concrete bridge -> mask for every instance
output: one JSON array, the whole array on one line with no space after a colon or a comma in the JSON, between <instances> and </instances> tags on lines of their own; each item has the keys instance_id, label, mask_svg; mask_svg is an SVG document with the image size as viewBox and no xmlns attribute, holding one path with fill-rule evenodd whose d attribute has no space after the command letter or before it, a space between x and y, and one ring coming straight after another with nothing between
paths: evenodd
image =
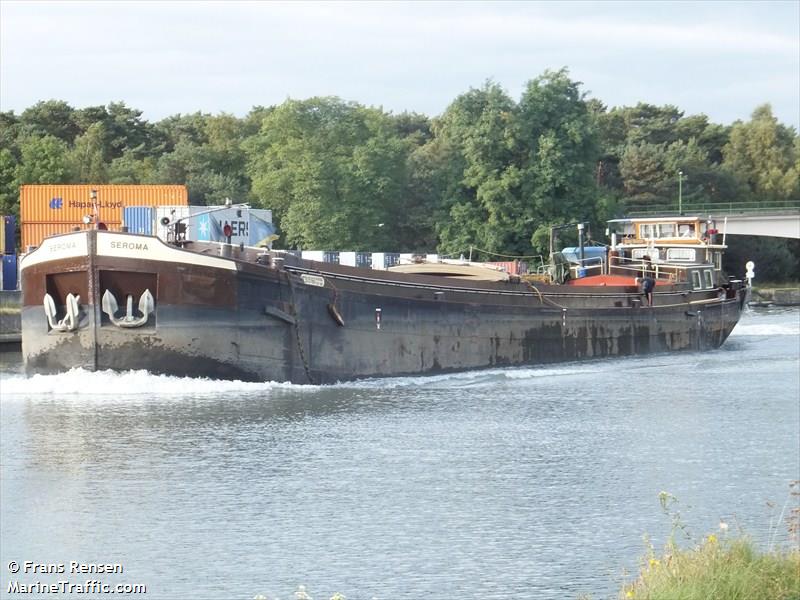
<instances>
[{"instance_id":1,"label":"concrete bridge","mask_svg":"<svg viewBox=\"0 0 800 600\"><path fill-rule=\"evenodd\" d=\"M715 221L717 229L729 235L749 235L800 239L800 200L793 201L742 203L723 203L684 204L680 212L676 210L676 206L629 206L629 216L660 216L675 215L694 216Z\"/></svg>"},{"instance_id":2,"label":"concrete bridge","mask_svg":"<svg viewBox=\"0 0 800 600\"><path fill-rule=\"evenodd\" d=\"M710 213L710 218L716 221L716 225L719 231L724 232L728 235L751 235L800 239L800 211L785 211L778 213L756 213L740 214Z\"/></svg>"}]
</instances>

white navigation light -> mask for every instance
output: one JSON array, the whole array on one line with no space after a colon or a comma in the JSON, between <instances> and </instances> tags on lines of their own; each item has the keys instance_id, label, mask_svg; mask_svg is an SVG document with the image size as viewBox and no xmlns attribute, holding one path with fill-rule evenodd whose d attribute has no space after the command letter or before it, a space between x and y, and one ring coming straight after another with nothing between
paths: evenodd
<instances>
[{"instance_id":1,"label":"white navigation light","mask_svg":"<svg viewBox=\"0 0 800 600\"><path fill-rule=\"evenodd\" d=\"M746 266L746 279L748 280L748 284L750 284L752 279L754 278L754 266L755 266L753 261L748 261L745 266Z\"/></svg>"}]
</instances>

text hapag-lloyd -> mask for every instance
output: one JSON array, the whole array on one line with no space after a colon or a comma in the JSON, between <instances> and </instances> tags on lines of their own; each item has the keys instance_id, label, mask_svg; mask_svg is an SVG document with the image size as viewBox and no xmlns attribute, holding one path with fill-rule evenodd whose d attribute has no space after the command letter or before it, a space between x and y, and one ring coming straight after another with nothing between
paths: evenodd
<instances>
[{"instance_id":1,"label":"text hapag-lloyd","mask_svg":"<svg viewBox=\"0 0 800 600\"><path fill-rule=\"evenodd\" d=\"M99 201L94 204L89 201L85 201L69 200L67 205L71 208L92 209L96 206L98 209L103 208L108 208L115 209L124 207L121 201L110 202L108 201ZM56 203L52 200L49 207L52 209L58 209L62 208L61 202Z\"/></svg>"}]
</instances>

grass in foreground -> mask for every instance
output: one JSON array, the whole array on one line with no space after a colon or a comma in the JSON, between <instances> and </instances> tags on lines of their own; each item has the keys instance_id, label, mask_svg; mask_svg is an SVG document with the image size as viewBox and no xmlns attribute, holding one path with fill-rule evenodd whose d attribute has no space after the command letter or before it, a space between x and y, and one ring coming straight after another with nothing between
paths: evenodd
<instances>
[{"instance_id":1,"label":"grass in foreground","mask_svg":"<svg viewBox=\"0 0 800 600\"><path fill-rule=\"evenodd\" d=\"M680 531L686 539L692 539L676 508L677 499L667 492L661 492L659 499L663 512L672 519L672 534L662 555L658 557L650 543L638 579L624 587L619 597L626 599L671 600L800 600L800 505L795 501L785 520L791 542L788 548L776 549L771 546L767 552L760 552L747 536L727 538L728 525L720 522L720 533L706 536L698 545L682 550L675 541L675 536ZM790 483L790 500L800 499L800 480ZM780 523L785 513L781 510Z\"/></svg>"},{"instance_id":2,"label":"grass in foreground","mask_svg":"<svg viewBox=\"0 0 800 600\"><path fill-rule=\"evenodd\" d=\"M668 600L800 600L800 551L796 550L759 553L748 538L720 539L713 534L706 537L699 546L686 550L680 550L673 542L669 543L663 555L658 557L652 551L648 556L638 579L624 588L619 597L627 599Z\"/></svg>"}]
</instances>

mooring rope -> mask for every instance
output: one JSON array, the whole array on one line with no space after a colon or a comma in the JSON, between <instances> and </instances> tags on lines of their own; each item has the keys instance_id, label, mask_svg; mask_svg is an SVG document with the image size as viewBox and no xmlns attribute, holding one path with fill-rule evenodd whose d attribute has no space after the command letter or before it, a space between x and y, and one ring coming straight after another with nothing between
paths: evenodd
<instances>
[{"instance_id":1,"label":"mooring rope","mask_svg":"<svg viewBox=\"0 0 800 600\"><path fill-rule=\"evenodd\" d=\"M523 280L527 286L537 294L540 300L540 303L544 304L546 300L546 302L562 310L566 310L566 307L560 305L546 297L542 294L540 290L529 281L527 280Z\"/></svg>"}]
</instances>

